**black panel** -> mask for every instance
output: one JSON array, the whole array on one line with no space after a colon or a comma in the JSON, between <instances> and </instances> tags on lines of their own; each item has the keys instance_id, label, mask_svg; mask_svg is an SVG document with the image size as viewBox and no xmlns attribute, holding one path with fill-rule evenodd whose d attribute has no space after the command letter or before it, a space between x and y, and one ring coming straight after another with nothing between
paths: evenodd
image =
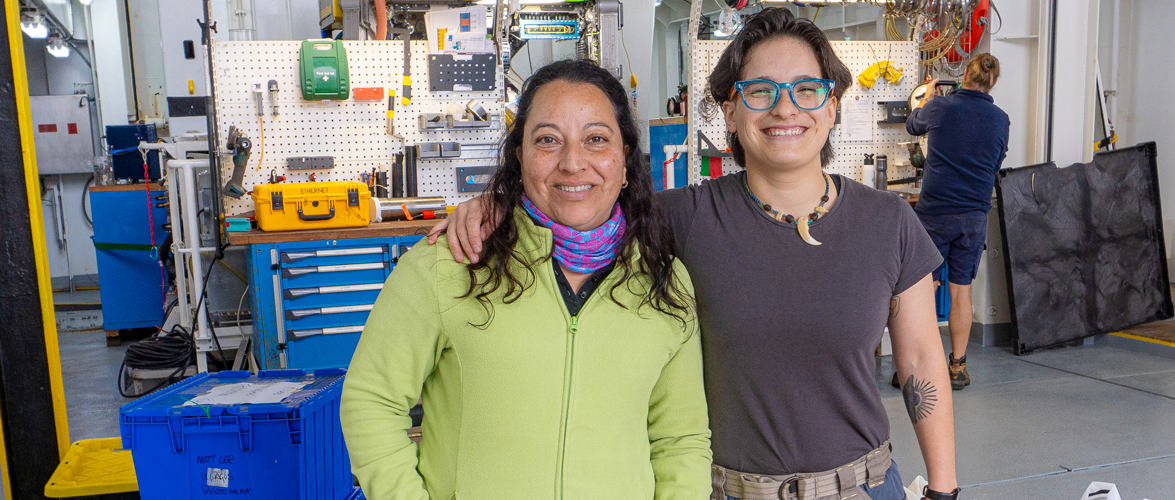
<instances>
[{"instance_id":1,"label":"black panel","mask_svg":"<svg viewBox=\"0 0 1175 500\"><path fill-rule=\"evenodd\" d=\"M488 91L496 89L496 56L492 54L475 54L465 55L435 54L429 56L429 91L455 91L459 92L478 91Z\"/></svg>"},{"instance_id":2,"label":"black panel","mask_svg":"<svg viewBox=\"0 0 1175 500\"><path fill-rule=\"evenodd\" d=\"M169 117L184 117L205 116L207 112L206 96L182 96L180 97L167 97Z\"/></svg>"},{"instance_id":3,"label":"black panel","mask_svg":"<svg viewBox=\"0 0 1175 500\"><path fill-rule=\"evenodd\" d=\"M44 487L59 461L39 286L30 219L13 71L7 23L0 23L0 155L0 209L6 216L0 218L0 241L4 242L4 256L0 263L0 322L4 327L0 329L0 422L3 428L12 499L44 499Z\"/></svg>"},{"instance_id":4,"label":"black panel","mask_svg":"<svg viewBox=\"0 0 1175 500\"><path fill-rule=\"evenodd\" d=\"M1154 142L1096 155L1092 162L1059 169L1052 163L999 171L997 186L1008 277L1008 288L1016 337L1015 350L1018 354L1173 316L1162 222Z\"/></svg>"}]
</instances>

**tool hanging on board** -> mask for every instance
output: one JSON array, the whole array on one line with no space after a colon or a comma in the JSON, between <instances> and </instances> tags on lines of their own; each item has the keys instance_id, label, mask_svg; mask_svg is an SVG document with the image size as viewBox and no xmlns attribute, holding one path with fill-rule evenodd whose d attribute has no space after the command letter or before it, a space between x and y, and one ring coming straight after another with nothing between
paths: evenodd
<instances>
[{"instance_id":1,"label":"tool hanging on board","mask_svg":"<svg viewBox=\"0 0 1175 500\"><path fill-rule=\"evenodd\" d=\"M412 30L403 28L392 28L388 30L388 36L396 35L398 34L403 42L403 54L404 66L402 76L402 83L401 100L402 104L406 106L410 104L411 100L411 42L410 38Z\"/></svg>"},{"instance_id":2,"label":"tool hanging on board","mask_svg":"<svg viewBox=\"0 0 1175 500\"><path fill-rule=\"evenodd\" d=\"M262 84L256 81L253 85L253 91L256 103L256 113L259 117L264 115L263 96Z\"/></svg>"},{"instance_id":3,"label":"tool hanging on board","mask_svg":"<svg viewBox=\"0 0 1175 500\"><path fill-rule=\"evenodd\" d=\"M279 114L277 104L277 95L279 91L278 84L275 79L270 79L268 82L268 90L270 94L271 108L271 114L276 117Z\"/></svg>"},{"instance_id":4,"label":"tool hanging on board","mask_svg":"<svg viewBox=\"0 0 1175 500\"><path fill-rule=\"evenodd\" d=\"M399 198L404 196L404 153L403 152L395 154L392 168L391 196ZM404 150L410 149L412 148L404 148Z\"/></svg>"},{"instance_id":5,"label":"tool hanging on board","mask_svg":"<svg viewBox=\"0 0 1175 500\"><path fill-rule=\"evenodd\" d=\"M387 125L388 135L395 136L394 122L395 106L395 98L396 94L394 88L389 87L388 91Z\"/></svg>"},{"instance_id":6,"label":"tool hanging on board","mask_svg":"<svg viewBox=\"0 0 1175 500\"><path fill-rule=\"evenodd\" d=\"M242 185L243 178L251 151L252 143L248 136L241 132L234 126L230 126L230 130L226 143L226 149L233 152L232 158L234 169L230 181L222 188L222 194L234 198L241 198L246 192Z\"/></svg>"}]
</instances>

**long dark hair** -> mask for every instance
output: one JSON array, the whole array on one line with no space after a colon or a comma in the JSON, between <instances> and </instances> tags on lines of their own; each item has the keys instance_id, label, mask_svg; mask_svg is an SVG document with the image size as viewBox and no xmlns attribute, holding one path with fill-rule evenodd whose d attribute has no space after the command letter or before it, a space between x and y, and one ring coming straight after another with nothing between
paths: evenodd
<instances>
[{"instance_id":1,"label":"long dark hair","mask_svg":"<svg viewBox=\"0 0 1175 500\"><path fill-rule=\"evenodd\" d=\"M748 54L758 43L779 38L793 38L808 44L815 53L823 78L836 81L833 93L838 102L852 83L852 76L847 67L834 52L826 34L808 19L795 17L789 10L778 7L769 7L747 18L742 29L727 46L708 79L711 95L720 106L730 99L732 87L741 79ZM737 164L745 168L745 152L735 133L728 133L728 143ZM822 166L827 166L834 154L830 139L827 139L820 156Z\"/></svg>"},{"instance_id":2,"label":"long dark hair","mask_svg":"<svg viewBox=\"0 0 1175 500\"><path fill-rule=\"evenodd\" d=\"M611 102L626 152L627 187L621 190L618 201L625 215L627 226L616 256L614 272L621 276L609 293L613 301L625 308L615 297L615 288L629 284L629 279L647 274L652 284L645 290L638 286L629 289L644 294L640 306L649 305L684 322L693 300L673 275L673 238L668 223L655 202L650 169L639 146L639 131L625 91L619 81L606 70L589 61L566 60L550 64L538 70L524 84L513 126L499 148L499 167L485 192L489 205L486 215L488 221L498 217L502 221L484 242L484 254L477 264L467 266L471 285L463 297L474 296L486 307L489 317L483 326L493 319L493 307L489 297L504 286L504 303L513 303L536 281L534 265L549 260L550 256L532 263L515 250L520 233L513 216L523 194L522 165L516 150L522 145L529 113L536 93L542 86L555 81L591 84L600 89ZM638 249L640 258L634 263L632 257Z\"/></svg>"}]
</instances>

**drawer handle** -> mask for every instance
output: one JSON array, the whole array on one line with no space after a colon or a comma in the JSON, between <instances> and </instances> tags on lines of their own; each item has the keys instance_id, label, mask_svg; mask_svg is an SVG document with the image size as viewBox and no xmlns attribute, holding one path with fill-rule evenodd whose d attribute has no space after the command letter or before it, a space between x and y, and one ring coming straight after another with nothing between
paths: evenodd
<instances>
[{"instance_id":1,"label":"drawer handle","mask_svg":"<svg viewBox=\"0 0 1175 500\"><path fill-rule=\"evenodd\" d=\"M338 272L345 271L368 270L381 269L385 267L384 262L373 262L375 263L353 264L303 267L283 268L283 274L288 278L313 273Z\"/></svg>"},{"instance_id":2,"label":"drawer handle","mask_svg":"<svg viewBox=\"0 0 1175 500\"><path fill-rule=\"evenodd\" d=\"M320 314L339 314L355 312L367 312L373 310L373 304L363 304L365 305L344 306L340 306L304 309L290 310L285 311L287 319L292 320Z\"/></svg>"},{"instance_id":3,"label":"drawer handle","mask_svg":"<svg viewBox=\"0 0 1175 500\"><path fill-rule=\"evenodd\" d=\"M351 333L359 333L363 331L364 326L359 325L357 326L350 326L326 328L315 329L289 330L287 334L295 340L298 340L319 335L325 335Z\"/></svg>"},{"instance_id":4,"label":"drawer handle","mask_svg":"<svg viewBox=\"0 0 1175 500\"><path fill-rule=\"evenodd\" d=\"M291 262L307 258L314 257L348 256L359 255L380 254L384 252L384 248L380 247L366 247L362 248L352 248L325 250L294 252L282 253L282 262Z\"/></svg>"},{"instance_id":5,"label":"drawer handle","mask_svg":"<svg viewBox=\"0 0 1175 500\"><path fill-rule=\"evenodd\" d=\"M328 220L332 219L335 215L335 207L331 206L329 213L316 215L308 215L304 214L302 207L298 207L298 215L301 220L310 221L317 221Z\"/></svg>"},{"instance_id":6,"label":"drawer handle","mask_svg":"<svg viewBox=\"0 0 1175 500\"><path fill-rule=\"evenodd\" d=\"M344 293L344 292L361 291L382 290L384 283L372 283L370 284L348 285L329 286L289 289L284 291L286 299L292 299L317 294Z\"/></svg>"}]
</instances>

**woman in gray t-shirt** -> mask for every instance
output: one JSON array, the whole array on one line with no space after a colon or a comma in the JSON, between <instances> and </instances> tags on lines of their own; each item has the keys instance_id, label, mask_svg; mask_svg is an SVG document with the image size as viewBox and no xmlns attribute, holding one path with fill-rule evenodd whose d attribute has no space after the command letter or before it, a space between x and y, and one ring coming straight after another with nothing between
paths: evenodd
<instances>
[{"instance_id":1,"label":"woman in gray t-shirt","mask_svg":"<svg viewBox=\"0 0 1175 500\"><path fill-rule=\"evenodd\" d=\"M894 194L872 190L850 179L822 172L833 154L828 136L835 120L836 105L852 78L819 28L781 8L769 8L746 19L743 30L729 43L709 80L712 95L724 111L733 157L746 171L659 195L674 231L676 255L687 266L694 284L702 333L705 377L714 455L714 498L748 500L777 497L781 488L807 492L805 498L843 498L864 492L872 500L905 499L896 465L889 460L889 425L874 378L874 350L888 324L907 408L925 458L931 500L957 497L952 404L945 359L934 313L932 272L942 259L909 206ZM433 233L449 228L453 255L469 254L473 260L480 242L482 211L478 203L461 205L453 223L442 222Z\"/></svg>"}]
</instances>

